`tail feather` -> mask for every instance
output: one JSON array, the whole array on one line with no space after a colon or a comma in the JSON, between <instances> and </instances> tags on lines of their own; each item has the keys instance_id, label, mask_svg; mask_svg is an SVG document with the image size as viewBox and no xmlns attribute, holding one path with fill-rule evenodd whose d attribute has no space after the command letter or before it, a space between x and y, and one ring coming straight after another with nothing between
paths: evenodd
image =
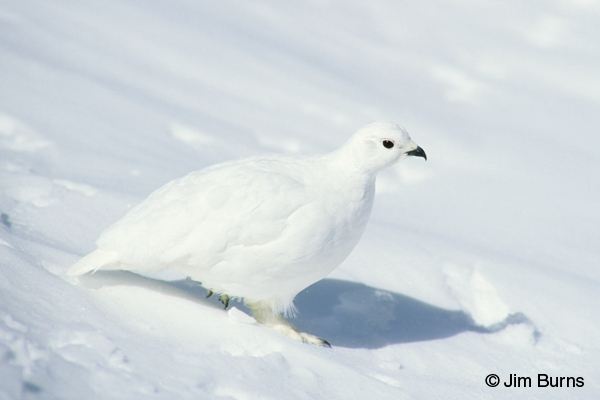
<instances>
[{"instance_id":1,"label":"tail feather","mask_svg":"<svg viewBox=\"0 0 600 400\"><path fill-rule=\"evenodd\" d=\"M69 276L78 276L90 272L94 272L100 269L118 269L119 259L118 253L114 251L106 251L97 249L86 256L69 268L66 273Z\"/></svg>"}]
</instances>

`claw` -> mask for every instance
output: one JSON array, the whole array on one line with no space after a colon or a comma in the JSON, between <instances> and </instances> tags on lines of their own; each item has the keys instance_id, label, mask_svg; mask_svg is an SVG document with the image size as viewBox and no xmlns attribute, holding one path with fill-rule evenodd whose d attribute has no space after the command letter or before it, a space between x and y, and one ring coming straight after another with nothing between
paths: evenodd
<instances>
[{"instance_id":1,"label":"claw","mask_svg":"<svg viewBox=\"0 0 600 400\"><path fill-rule=\"evenodd\" d=\"M228 295L224 294L220 296L220 300L223 304L226 310L229 304L229 299L230 299Z\"/></svg>"},{"instance_id":2,"label":"claw","mask_svg":"<svg viewBox=\"0 0 600 400\"><path fill-rule=\"evenodd\" d=\"M323 339L320 339L323 341L322 345L325 346L330 347L328 348L332 348L331 344L327 341Z\"/></svg>"},{"instance_id":3,"label":"claw","mask_svg":"<svg viewBox=\"0 0 600 400\"><path fill-rule=\"evenodd\" d=\"M211 297L213 295L213 291L209 289L207 294L206 297L207 298Z\"/></svg>"}]
</instances>

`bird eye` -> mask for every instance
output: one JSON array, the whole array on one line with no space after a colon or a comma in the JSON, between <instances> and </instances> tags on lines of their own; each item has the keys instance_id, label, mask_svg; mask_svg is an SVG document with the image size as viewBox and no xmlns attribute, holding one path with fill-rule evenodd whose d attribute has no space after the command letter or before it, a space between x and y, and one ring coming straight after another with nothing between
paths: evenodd
<instances>
[{"instance_id":1,"label":"bird eye","mask_svg":"<svg viewBox=\"0 0 600 400\"><path fill-rule=\"evenodd\" d=\"M390 140L383 140L383 142L382 142L384 147L389 149L393 147L394 146L394 142Z\"/></svg>"}]
</instances>

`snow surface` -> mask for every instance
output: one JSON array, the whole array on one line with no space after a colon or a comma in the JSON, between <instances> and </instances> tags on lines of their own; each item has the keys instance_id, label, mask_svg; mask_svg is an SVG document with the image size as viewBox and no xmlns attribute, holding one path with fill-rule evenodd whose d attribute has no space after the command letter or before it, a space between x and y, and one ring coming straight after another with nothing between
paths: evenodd
<instances>
[{"instance_id":1,"label":"snow surface","mask_svg":"<svg viewBox=\"0 0 600 400\"><path fill-rule=\"evenodd\" d=\"M89 2L69 0L4 0L0 10L0 399L395 399L470 398L589 399L600 394L600 206L600 46L600 2L596 0L515 1L434 0L419 2L313 0L304 2L281 2L272 0L213 2L140 0ZM64 278L64 270L92 249L99 233L159 186L188 172L217 162L268 152L316 153L336 149L359 127L377 118L400 122L426 151L430 161L407 160L379 175L375 208L368 228L353 254L329 277L297 296L297 326L332 342L333 349L304 345L256 324L239 303L225 313L195 282L152 278L126 273L99 273L78 283ZM537 388L537 375L584 377L584 387ZM513 374L532 377L533 388L486 387L485 377L494 372L505 382Z\"/></svg>"}]
</instances>

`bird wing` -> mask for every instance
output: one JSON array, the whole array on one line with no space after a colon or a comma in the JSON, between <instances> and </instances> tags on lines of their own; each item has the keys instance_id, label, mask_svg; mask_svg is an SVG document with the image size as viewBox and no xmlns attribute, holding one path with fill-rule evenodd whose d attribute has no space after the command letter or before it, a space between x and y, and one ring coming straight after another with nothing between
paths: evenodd
<instances>
[{"instance_id":1,"label":"bird wing","mask_svg":"<svg viewBox=\"0 0 600 400\"><path fill-rule=\"evenodd\" d=\"M227 249L237 246L258 246L277 239L287 227L289 217L309 202L304 182L299 179L277 169L277 161L270 160L262 161L253 161L232 163L192 173L169 183L156 191L119 221L104 231L96 243L100 251L118 255L120 268L148 272L156 272L174 264L208 268L222 261Z\"/></svg>"}]
</instances>

